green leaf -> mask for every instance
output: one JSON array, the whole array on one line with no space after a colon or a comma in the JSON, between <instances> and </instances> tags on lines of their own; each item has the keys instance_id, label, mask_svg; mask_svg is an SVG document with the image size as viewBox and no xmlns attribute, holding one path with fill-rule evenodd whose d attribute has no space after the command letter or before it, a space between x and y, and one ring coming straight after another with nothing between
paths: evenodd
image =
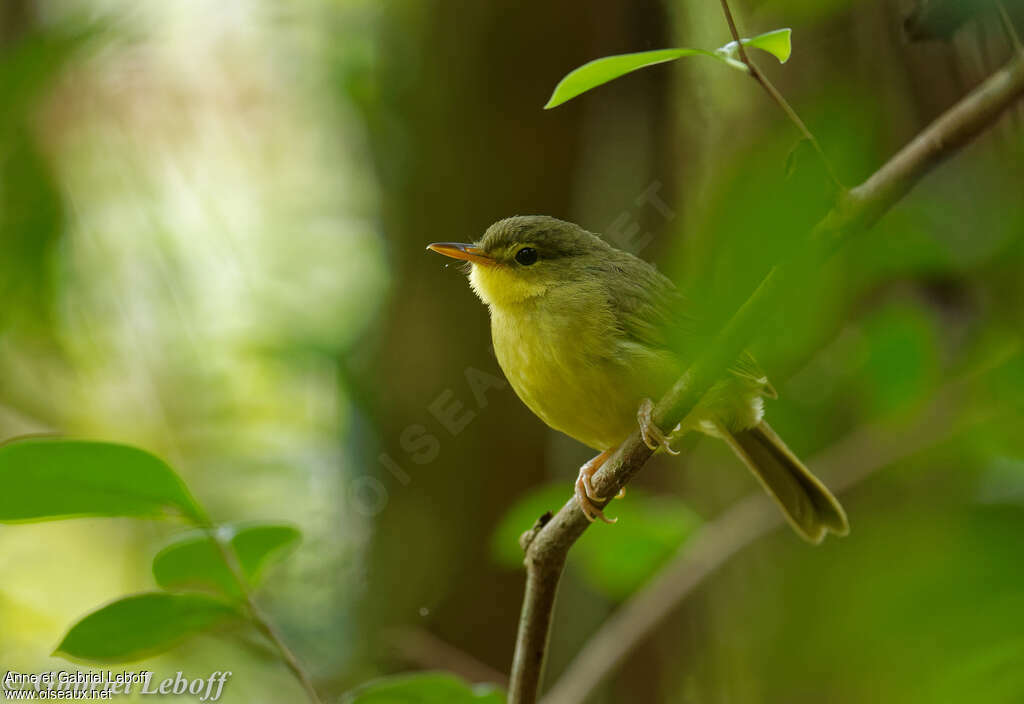
<instances>
[{"instance_id":1,"label":"green leaf","mask_svg":"<svg viewBox=\"0 0 1024 704\"><path fill-rule=\"evenodd\" d=\"M700 524L700 518L681 501L670 497L654 496L642 491L630 489L625 498L612 502L606 509L607 514L621 519L613 528L602 530L603 526L587 531L579 540L570 555L569 562L591 586L612 599L620 600L632 593L645 582L673 556ZM499 564L509 567L522 566L523 553L518 543L518 536L533 525L538 516L547 511L558 511L571 495L571 486L566 483L545 486L526 495L502 518L492 538L492 553Z\"/></svg>"},{"instance_id":2,"label":"green leaf","mask_svg":"<svg viewBox=\"0 0 1024 704\"><path fill-rule=\"evenodd\" d=\"M180 478L166 463L148 452L125 445L54 438L35 437L9 442L0 448L0 522L22 522L92 516L119 516L155 518L178 514L194 522L201 522L203 513Z\"/></svg>"},{"instance_id":3,"label":"green leaf","mask_svg":"<svg viewBox=\"0 0 1024 704\"><path fill-rule=\"evenodd\" d=\"M495 528L491 541L491 554L500 566L511 568L522 568L524 554L518 540L520 535L532 527L538 518L547 511L556 512L570 499L573 486L568 482L545 485L534 489L519 498L508 510ZM580 540L586 539L591 531L587 531ZM618 508L614 502L610 509ZM610 511L608 515L614 515L614 511Z\"/></svg>"},{"instance_id":4,"label":"green leaf","mask_svg":"<svg viewBox=\"0 0 1024 704\"><path fill-rule=\"evenodd\" d=\"M453 675L442 672L424 672L391 676L372 681L345 695L342 699L342 704L503 704L506 700L502 692L494 685L482 684L473 686L469 685Z\"/></svg>"},{"instance_id":5,"label":"green leaf","mask_svg":"<svg viewBox=\"0 0 1024 704\"><path fill-rule=\"evenodd\" d=\"M622 500L616 500L610 508L619 519L613 530L593 531L589 540L579 542L576 551L575 560L585 579L596 589L611 599L622 600L636 591L666 564L695 532L702 521L684 502L670 496L655 496L636 490L631 490Z\"/></svg>"},{"instance_id":6,"label":"green leaf","mask_svg":"<svg viewBox=\"0 0 1024 704\"><path fill-rule=\"evenodd\" d=\"M204 531L191 531L165 547L154 557L152 569L157 583L167 589L198 588L212 588L237 599L242 596L236 582L225 564L220 551ZM221 525L222 540L230 540L247 583L257 586L268 566L284 558L302 537L300 531L291 525L267 523Z\"/></svg>"},{"instance_id":7,"label":"green leaf","mask_svg":"<svg viewBox=\"0 0 1024 704\"><path fill-rule=\"evenodd\" d=\"M737 59L738 49L735 40L714 51L686 48L673 48L610 56L591 61L570 72L559 82L544 109L554 108L583 93L626 74L650 66L690 56L705 56L717 59L736 69L747 72L747 67ZM787 28L770 31L752 38L741 38L743 45L763 50L774 55L782 64L787 61L791 53L791 30Z\"/></svg>"},{"instance_id":8,"label":"green leaf","mask_svg":"<svg viewBox=\"0 0 1024 704\"><path fill-rule=\"evenodd\" d=\"M771 54L783 64L787 62L791 55L791 28L784 28L764 33L751 38L741 38L742 45L759 49ZM725 59L735 60L738 55L738 42L732 41L716 50L716 54ZM747 70L744 65L740 63L741 70Z\"/></svg>"},{"instance_id":9,"label":"green leaf","mask_svg":"<svg viewBox=\"0 0 1024 704\"><path fill-rule=\"evenodd\" d=\"M579 67L568 74L559 82L544 109L551 109L583 93L628 73L650 66L674 60L685 56L702 55L718 58L714 53L697 49L675 48L609 56L591 61Z\"/></svg>"},{"instance_id":10,"label":"green leaf","mask_svg":"<svg viewBox=\"0 0 1024 704\"><path fill-rule=\"evenodd\" d=\"M129 596L113 602L88 615L73 626L54 653L69 659L100 663L127 662L142 659L170 649L185 639L240 617L240 613L227 603L209 596L197 594L171 594L163 592L153 592Z\"/></svg>"}]
</instances>

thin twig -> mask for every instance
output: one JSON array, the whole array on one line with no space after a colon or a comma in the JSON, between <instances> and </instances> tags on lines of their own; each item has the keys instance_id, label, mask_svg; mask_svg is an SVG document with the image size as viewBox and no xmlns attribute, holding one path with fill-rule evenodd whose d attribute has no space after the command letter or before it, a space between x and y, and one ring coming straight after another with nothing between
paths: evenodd
<instances>
[{"instance_id":1,"label":"thin twig","mask_svg":"<svg viewBox=\"0 0 1024 704\"><path fill-rule=\"evenodd\" d=\"M423 628L397 629L388 634L388 639L398 651L401 656L422 669L447 671L455 674L470 682L477 683L492 683L504 689L508 687L508 676L495 669Z\"/></svg>"},{"instance_id":2,"label":"thin twig","mask_svg":"<svg viewBox=\"0 0 1024 704\"><path fill-rule=\"evenodd\" d=\"M221 539L215 526L207 518L203 529L216 547L240 592L250 620L254 626L275 648L279 657L297 679L313 704L322 704L310 677L292 651L283 640L270 621L257 604L253 596L252 589L244 575L234 550Z\"/></svg>"},{"instance_id":3,"label":"thin twig","mask_svg":"<svg viewBox=\"0 0 1024 704\"><path fill-rule=\"evenodd\" d=\"M645 639L653 633L699 584L736 554L759 538L770 533L783 523L782 515L761 491L739 501L702 529L657 576L616 611L588 641L543 700L541 704L581 704L626 658ZM968 382L998 366L1020 351L1016 344L970 373L944 385L911 427L902 427L897 431L880 424L868 426L852 434L810 460L810 464L822 469L821 476L836 493L853 488L881 470L930 449L965 430L957 413ZM986 419L972 418L968 424L976 428Z\"/></svg>"},{"instance_id":4,"label":"thin twig","mask_svg":"<svg viewBox=\"0 0 1024 704\"><path fill-rule=\"evenodd\" d=\"M857 233L871 226L929 171L991 125L1024 91L1024 55L1018 55L924 130L861 185L841 195L834 209L812 230L805 247L800 249L794 258L775 266L723 329L656 406L652 420L661 427L673 427L691 411L706 391L725 373L728 366L743 352L775 305L780 291L810 262L818 261ZM538 698L558 583L569 549L589 525L574 497L536 533L525 548L526 586L510 681L509 704L533 704ZM596 495L615 496L645 464L652 454L636 430L592 478Z\"/></svg>"},{"instance_id":5,"label":"thin twig","mask_svg":"<svg viewBox=\"0 0 1024 704\"><path fill-rule=\"evenodd\" d=\"M739 32L727 0L721 0L722 8L733 39L737 45L739 57L743 63L750 67L751 65L744 46L741 40Z\"/></svg>"},{"instance_id":6,"label":"thin twig","mask_svg":"<svg viewBox=\"0 0 1024 704\"><path fill-rule=\"evenodd\" d=\"M996 3L1004 28L1009 38L1014 50L1019 53L1024 53L1024 46L1014 24L1002 1Z\"/></svg>"},{"instance_id":7,"label":"thin twig","mask_svg":"<svg viewBox=\"0 0 1024 704\"><path fill-rule=\"evenodd\" d=\"M760 84L768 94L779 106L804 137L812 146L817 154L830 178L838 189L843 190L844 186L838 178L830 162L816 138L803 121L795 110L767 77L752 61L746 51L744 46L727 0L721 0L721 5L733 39L737 46L740 61L747 67L750 76Z\"/></svg>"}]
</instances>

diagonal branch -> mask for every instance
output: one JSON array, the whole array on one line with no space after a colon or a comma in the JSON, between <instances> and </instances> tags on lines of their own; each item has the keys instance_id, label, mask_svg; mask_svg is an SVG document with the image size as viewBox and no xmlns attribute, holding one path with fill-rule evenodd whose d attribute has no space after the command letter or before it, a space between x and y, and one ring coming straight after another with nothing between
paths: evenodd
<instances>
[{"instance_id":1,"label":"diagonal branch","mask_svg":"<svg viewBox=\"0 0 1024 704\"><path fill-rule=\"evenodd\" d=\"M492 683L502 688L507 688L508 682L507 675L480 661L424 628L403 628L388 632L388 640L402 658L409 661L419 669L430 670L441 670L453 673L470 682L477 683Z\"/></svg>"},{"instance_id":2,"label":"diagonal branch","mask_svg":"<svg viewBox=\"0 0 1024 704\"><path fill-rule=\"evenodd\" d=\"M872 225L929 171L987 128L1024 93L1024 55L1019 55L937 119L865 182L842 195L834 208L814 229L801 253L773 268L711 344L654 408L653 420L661 427L673 427L685 417L752 339L788 281L805 266L828 255L851 237ZM569 549L589 525L573 498L551 519L531 534L524 561L527 571L527 581L511 675L509 704L534 704L538 696L558 584ZM630 435L593 479L596 494L612 497L630 481L652 455L636 431Z\"/></svg>"},{"instance_id":3,"label":"diagonal branch","mask_svg":"<svg viewBox=\"0 0 1024 704\"><path fill-rule=\"evenodd\" d=\"M590 639L544 698L541 704L580 704L610 675L643 640L650 636L697 586L740 551L783 524L783 516L761 491L739 501L702 529L652 581L635 594L613 614ZM930 449L956 435L960 435L987 422L989 418L964 421L960 409L970 381L997 367L1019 352L1019 345L1013 345L977 369L943 386L911 426L893 430L883 425L869 425L848 436L811 460L831 488L838 493L852 488L879 471Z\"/></svg>"},{"instance_id":4,"label":"diagonal branch","mask_svg":"<svg viewBox=\"0 0 1024 704\"><path fill-rule=\"evenodd\" d=\"M997 2L997 9L1013 50L1019 53L1024 52L1024 44L1021 39L1011 18L1005 8L1003 2Z\"/></svg>"}]
</instances>

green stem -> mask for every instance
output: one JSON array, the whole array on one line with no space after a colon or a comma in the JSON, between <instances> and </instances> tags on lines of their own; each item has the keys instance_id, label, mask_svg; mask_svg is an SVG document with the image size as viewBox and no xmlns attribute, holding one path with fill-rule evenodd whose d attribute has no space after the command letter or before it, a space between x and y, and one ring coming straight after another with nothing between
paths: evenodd
<instances>
[{"instance_id":1,"label":"green stem","mask_svg":"<svg viewBox=\"0 0 1024 704\"><path fill-rule=\"evenodd\" d=\"M1020 53L1024 53L1024 46L1011 18L1005 8L1003 2L996 2L1002 22L1013 47L1016 52Z\"/></svg>"},{"instance_id":2,"label":"green stem","mask_svg":"<svg viewBox=\"0 0 1024 704\"><path fill-rule=\"evenodd\" d=\"M761 85L768 94L779 106L787 117L797 128L806 140L810 143L817 154L831 180L840 191L845 190L818 141L795 110L761 70L757 67L749 57L741 40L739 32L727 0L721 0L722 8L733 39L737 45L739 58L749 71L749 75Z\"/></svg>"},{"instance_id":3,"label":"green stem","mask_svg":"<svg viewBox=\"0 0 1024 704\"><path fill-rule=\"evenodd\" d=\"M204 515L202 528L216 547L224 563L238 588L251 623L275 648L280 658L300 683L312 704L322 704L310 676L304 669L293 652L284 641L255 601L252 592L252 588L245 577L233 548L222 540L218 534L217 527Z\"/></svg>"}]
</instances>

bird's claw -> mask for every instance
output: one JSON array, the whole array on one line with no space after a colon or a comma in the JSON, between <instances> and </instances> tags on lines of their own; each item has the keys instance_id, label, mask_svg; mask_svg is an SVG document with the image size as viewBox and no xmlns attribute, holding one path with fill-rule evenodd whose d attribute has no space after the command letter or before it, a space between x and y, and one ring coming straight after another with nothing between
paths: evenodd
<instances>
[{"instance_id":1,"label":"bird's claw","mask_svg":"<svg viewBox=\"0 0 1024 704\"><path fill-rule=\"evenodd\" d=\"M592 477L600 468L610 455L610 451L605 451L590 460L581 467L575 485L575 494L579 507L588 521L593 522L598 519L610 524L615 523L618 519L609 519L594 502L602 502L607 500L596 493L591 481Z\"/></svg>"},{"instance_id":2,"label":"bird's claw","mask_svg":"<svg viewBox=\"0 0 1024 704\"><path fill-rule=\"evenodd\" d=\"M670 443L668 438L663 432L653 421L652 416L654 405L650 398L642 400L637 416L643 442L650 449L654 451L662 447L670 455L677 455L681 452L673 448Z\"/></svg>"}]
</instances>

